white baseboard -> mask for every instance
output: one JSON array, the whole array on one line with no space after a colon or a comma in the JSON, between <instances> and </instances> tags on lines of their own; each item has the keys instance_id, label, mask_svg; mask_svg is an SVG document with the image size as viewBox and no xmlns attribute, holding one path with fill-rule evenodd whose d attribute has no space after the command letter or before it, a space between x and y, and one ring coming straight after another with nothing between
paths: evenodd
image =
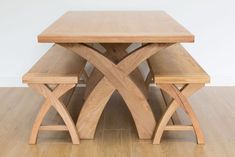
<instances>
[{"instance_id":1,"label":"white baseboard","mask_svg":"<svg viewBox=\"0 0 235 157\"><path fill-rule=\"evenodd\" d=\"M210 83L211 81L211 83L206 86L235 86L235 76L233 75L215 75L210 77L211 79Z\"/></svg>"},{"instance_id":2,"label":"white baseboard","mask_svg":"<svg viewBox=\"0 0 235 157\"><path fill-rule=\"evenodd\" d=\"M0 87L25 87L28 85L23 84L21 80L21 78L17 77L0 77Z\"/></svg>"}]
</instances>

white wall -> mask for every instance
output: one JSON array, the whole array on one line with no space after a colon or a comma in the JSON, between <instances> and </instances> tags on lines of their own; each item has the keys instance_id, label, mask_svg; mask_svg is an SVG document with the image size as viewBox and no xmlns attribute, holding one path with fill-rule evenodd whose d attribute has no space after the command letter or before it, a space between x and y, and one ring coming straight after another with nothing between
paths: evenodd
<instances>
[{"instance_id":1,"label":"white wall","mask_svg":"<svg viewBox=\"0 0 235 157\"><path fill-rule=\"evenodd\" d=\"M185 44L186 47L200 64L204 67L206 71L210 74L212 81L211 85L235 85L235 47L234 49L235 43L235 4L234 0L178 0L176 1L164 0L92 0L21 0L0 0L0 86L22 86L21 79L21 75L30 68L33 63L43 54L50 44L38 44L36 37L41 31L65 12L69 10L164 10L176 19L188 29L196 36L196 40L194 44Z\"/></svg>"}]
</instances>

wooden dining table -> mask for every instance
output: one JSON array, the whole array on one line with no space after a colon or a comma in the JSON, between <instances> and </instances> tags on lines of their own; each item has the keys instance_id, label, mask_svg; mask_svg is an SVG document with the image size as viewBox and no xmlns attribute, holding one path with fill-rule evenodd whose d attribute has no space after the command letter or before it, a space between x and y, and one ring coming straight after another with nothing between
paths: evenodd
<instances>
[{"instance_id":1,"label":"wooden dining table","mask_svg":"<svg viewBox=\"0 0 235 157\"><path fill-rule=\"evenodd\" d=\"M41 33L38 37L38 42L45 43L56 43L73 52L87 60L94 68L87 82L85 94L85 100L77 120L76 126L81 139L90 139L94 138L95 131L100 117L105 107L113 92L117 90L124 100L133 118L140 139L151 139L157 123L148 101L148 77L146 79L142 76L138 66L155 53L176 43L190 42L194 42L194 36L187 30L166 13L163 11L69 11L61 17ZM140 43L141 46L128 53L126 49L133 43ZM99 50L91 46L91 44L99 44L105 49L105 53L100 52Z\"/></svg>"}]
</instances>

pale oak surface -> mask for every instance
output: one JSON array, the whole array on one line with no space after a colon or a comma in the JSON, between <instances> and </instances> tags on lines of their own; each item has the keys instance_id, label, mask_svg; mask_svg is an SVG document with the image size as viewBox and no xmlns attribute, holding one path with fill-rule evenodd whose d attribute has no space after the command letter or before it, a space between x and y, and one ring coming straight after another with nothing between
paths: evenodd
<instances>
[{"instance_id":1,"label":"pale oak surface","mask_svg":"<svg viewBox=\"0 0 235 157\"><path fill-rule=\"evenodd\" d=\"M58 45L53 45L33 66L23 77L23 82L26 83L78 83L79 80L85 66L86 62L86 60L74 53Z\"/></svg>"},{"instance_id":2,"label":"pale oak surface","mask_svg":"<svg viewBox=\"0 0 235 157\"><path fill-rule=\"evenodd\" d=\"M207 142L204 146L197 145L192 132L188 131L181 133L173 132L165 133L161 145L152 145L152 140L139 140L137 134L133 121L129 112L122 98L116 93L113 95L101 117L94 140L82 140L80 145L72 145L69 134L65 132L53 132L40 134L38 144L33 146L28 144L29 133L35 117L43 100L37 93L29 89L23 88L0 88L0 98L1 102L0 119L0 157L18 156L31 157L49 157L53 156L70 157L75 157L79 156L88 157L110 157L114 156L119 157L127 156L134 157L154 157L158 156L177 157L231 157L235 156L235 129L234 125L235 117L235 109L234 105L235 101L235 87L205 87L190 98L190 101L198 117ZM159 119L160 107L164 102L158 89L150 87L150 102L157 119ZM82 101L83 90L77 90L72 97L69 105L69 109L72 113L74 119L76 119L77 110L81 107ZM61 125L60 117L52 110L47 116L45 123L55 121ZM187 124L188 120L180 109L178 112L181 122Z\"/></svg>"},{"instance_id":3,"label":"pale oak surface","mask_svg":"<svg viewBox=\"0 0 235 157\"><path fill-rule=\"evenodd\" d=\"M177 22L171 17L163 11L70 11L65 14L61 17L55 22L51 25L38 36L38 41L41 42L66 43L79 43L83 42L88 43L101 43L99 42L108 43L118 43L141 42L147 43L151 42L164 43L187 42L194 42L194 36L187 30Z\"/></svg>"},{"instance_id":4,"label":"pale oak surface","mask_svg":"<svg viewBox=\"0 0 235 157\"><path fill-rule=\"evenodd\" d=\"M210 79L209 75L203 70L203 69L193 58L187 51L185 48L184 48L179 44L175 44L173 45L160 51L148 59L149 64L155 79L155 83L209 83Z\"/></svg>"}]
</instances>

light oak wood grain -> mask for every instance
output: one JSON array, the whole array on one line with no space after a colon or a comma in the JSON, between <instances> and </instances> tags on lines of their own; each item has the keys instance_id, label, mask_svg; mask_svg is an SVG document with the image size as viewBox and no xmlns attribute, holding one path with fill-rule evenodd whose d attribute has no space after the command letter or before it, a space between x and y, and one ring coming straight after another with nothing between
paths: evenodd
<instances>
[{"instance_id":1,"label":"light oak wood grain","mask_svg":"<svg viewBox=\"0 0 235 157\"><path fill-rule=\"evenodd\" d=\"M69 90L75 86L75 84L62 84L58 85L52 92L47 86L40 84L29 84L29 86L45 97L45 100L37 116L33 125L32 130L29 141L29 144L35 144L37 139L38 131L41 130L51 130L53 129L57 131L59 130L64 131L65 129L68 130L71 136L73 144L78 144L80 143L78 134L74 123L69 113L63 103L59 100L57 100ZM61 126L42 126L42 128L40 128L43 120L46 114L49 110L53 106L59 114L63 120L65 124L61 130Z\"/></svg>"},{"instance_id":2,"label":"light oak wood grain","mask_svg":"<svg viewBox=\"0 0 235 157\"><path fill-rule=\"evenodd\" d=\"M165 92L161 89L160 88L161 94L165 103L165 105L166 106L162 107L161 111L162 109L162 112L165 112L166 108L170 105L173 99L171 96L170 96ZM171 119L172 120L168 122L171 124L175 124L173 125L181 124L181 122L177 113L176 111L172 116Z\"/></svg>"},{"instance_id":3,"label":"light oak wood grain","mask_svg":"<svg viewBox=\"0 0 235 157\"><path fill-rule=\"evenodd\" d=\"M186 126L179 125L169 126L169 125L165 127L165 130L168 131L187 131L188 130L193 131L193 126L189 125L188 126L184 125Z\"/></svg>"},{"instance_id":4,"label":"light oak wood grain","mask_svg":"<svg viewBox=\"0 0 235 157\"><path fill-rule=\"evenodd\" d=\"M200 66L189 54L180 44L175 44L165 49L154 55L148 60L148 64L153 77L155 83L159 85L160 89L169 95L173 99L169 101L162 91L162 93L164 100L167 105L166 109L159 122L157 126L155 136L154 134L153 144L160 144L160 141L163 134L164 130L169 130L173 131L180 130L189 130L193 129L196 135L198 144L204 144L204 136L201 130L199 123L193 110L188 101L188 97L198 90L203 87L205 83L208 83L210 79L208 75ZM179 107L182 107L189 117L192 123L192 127L182 125L173 125L167 126L168 120L172 119L173 124L175 124L175 119L179 119L175 113Z\"/></svg>"},{"instance_id":5,"label":"light oak wood grain","mask_svg":"<svg viewBox=\"0 0 235 157\"><path fill-rule=\"evenodd\" d=\"M149 62L151 69L152 72L154 76L155 82L160 83L173 83L177 84L192 83L209 83L210 79L209 76L201 67L191 56L180 44L175 44L163 50L149 58Z\"/></svg>"},{"instance_id":6,"label":"light oak wood grain","mask_svg":"<svg viewBox=\"0 0 235 157\"><path fill-rule=\"evenodd\" d=\"M153 134L154 129L156 122L148 102L144 93L139 87L141 87L146 88L144 80L139 79L134 77L138 81L133 81L129 75L137 68L139 64L160 50L166 48L172 44L148 44L141 47L135 50L129 54L121 60L116 64L108 58L103 54L89 46L82 44L59 44L76 53L85 59L96 67L99 71L103 73L104 77L100 80L92 91L87 98L82 109L77 122L77 126L80 137L86 139L90 139L94 137L94 132L100 116L107 102L115 89L121 94L129 109L132 115L135 122L138 133L140 139L151 139ZM139 86L135 83L142 84L143 84Z\"/></svg>"},{"instance_id":7,"label":"light oak wood grain","mask_svg":"<svg viewBox=\"0 0 235 157\"><path fill-rule=\"evenodd\" d=\"M74 123L66 107L60 99L64 95L73 88L74 88L79 81L82 73L86 74L84 69L86 62L83 58L69 51L58 45L53 45L46 54L41 57L37 63L24 75L22 79L24 83L26 83L45 98L45 100L41 106L41 107L33 125L31 133L29 140L29 144L35 144L37 139L38 133L40 131L69 131L72 139L73 144L79 144L79 137ZM42 122L51 107L54 107L63 120L66 125L42 125Z\"/></svg>"},{"instance_id":8,"label":"light oak wood grain","mask_svg":"<svg viewBox=\"0 0 235 157\"><path fill-rule=\"evenodd\" d=\"M45 83L49 84L66 83L78 83L79 80L85 66L86 62L86 60L70 51L69 51L62 47L58 45L53 45L33 66L23 77L22 79L24 83Z\"/></svg>"},{"instance_id":9,"label":"light oak wood grain","mask_svg":"<svg viewBox=\"0 0 235 157\"><path fill-rule=\"evenodd\" d=\"M163 156L176 157L219 157L223 156L227 157L231 157L235 156L235 128L234 124L235 118L235 109L234 105L235 101L235 87L213 87L205 87L190 97L189 101L198 117L203 131L205 135L206 145L196 145L192 132L165 132L162 140L161 145L152 145L152 140L139 140L136 131L135 126L127 107L119 94L115 92L104 111L98 125L94 140L81 140L80 145L72 145L71 140L68 133L64 132L44 132L38 136L38 145L28 145L28 136L35 117L39 110L39 105L44 99L31 89L27 88L0 88L0 98L1 102L0 119L0 124L2 127L0 130L0 156L7 157L17 156L32 157L36 157L66 156L75 157L79 156L86 157L108 157L112 156L149 157ZM75 118L78 110L82 105L82 99L84 92L83 88L75 89L75 93L72 97L67 109L73 113L72 117ZM158 88L154 87L150 87L149 91L151 103L158 119L160 109L159 105L163 102L161 94ZM47 116L44 123L50 123L56 121L58 126L61 121L60 117L55 114L51 110ZM182 121L188 120L179 111L179 116Z\"/></svg>"},{"instance_id":10,"label":"light oak wood grain","mask_svg":"<svg viewBox=\"0 0 235 157\"><path fill-rule=\"evenodd\" d=\"M43 125L45 126L41 126L40 125L39 130L44 131L53 131L51 130L56 131L68 131L68 128L64 125L49 125L47 126Z\"/></svg>"},{"instance_id":11,"label":"light oak wood grain","mask_svg":"<svg viewBox=\"0 0 235 157\"><path fill-rule=\"evenodd\" d=\"M38 41L41 42L64 43L131 43L136 42L151 43L164 43L187 42L194 42L194 36L187 30L166 13L162 11L70 11L65 14L45 30L38 36Z\"/></svg>"},{"instance_id":12,"label":"light oak wood grain","mask_svg":"<svg viewBox=\"0 0 235 157\"><path fill-rule=\"evenodd\" d=\"M156 132L153 139L153 144L160 144L160 141L164 130L169 130L169 127L167 125L168 122L173 115L176 111L177 108L182 107L189 117L192 122L193 129L196 135L198 144L204 144L204 136L202 132L198 121L195 114L192 109L187 99L190 96L195 92L204 86L204 84L189 84L185 86L182 90L179 90L175 85L169 84L159 84L159 87L171 96L173 99L170 104L161 118L159 123L156 129ZM170 130L189 130L189 129L188 126L182 126L182 124L179 128L179 125L173 126L175 125L171 125L170 127L171 129ZM191 126L190 130L192 130Z\"/></svg>"}]
</instances>

